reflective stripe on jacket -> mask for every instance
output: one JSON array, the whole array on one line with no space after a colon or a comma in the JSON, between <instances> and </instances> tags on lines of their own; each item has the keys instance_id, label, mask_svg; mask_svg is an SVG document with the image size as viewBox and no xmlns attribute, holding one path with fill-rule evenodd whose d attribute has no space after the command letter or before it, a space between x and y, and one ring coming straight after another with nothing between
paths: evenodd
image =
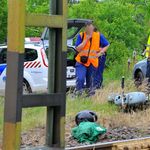
<instances>
[{"instance_id":1,"label":"reflective stripe on jacket","mask_svg":"<svg viewBox=\"0 0 150 150\"><path fill-rule=\"evenodd\" d=\"M91 62L94 67L98 67L98 57L97 59L96 55L99 51L100 37L100 33L93 32L93 34L91 42L89 41L91 40L88 40L85 46L79 53L76 58L76 61L80 63L81 63L81 56L88 56L88 52L89 52L89 55L87 63L84 63L84 65L88 67L88 65L89 67ZM83 42L86 38L86 33L84 32L84 37ZM80 33L82 39L83 33ZM91 48L90 48L90 44L91 44ZM89 51L89 47L90 49L90 53Z\"/></svg>"},{"instance_id":2,"label":"reflective stripe on jacket","mask_svg":"<svg viewBox=\"0 0 150 150\"><path fill-rule=\"evenodd\" d=\"M150 42L150 36L149 36L147 44L146 52L146 56L147 58L149 54Z\"/></svg>"}]
</instances>

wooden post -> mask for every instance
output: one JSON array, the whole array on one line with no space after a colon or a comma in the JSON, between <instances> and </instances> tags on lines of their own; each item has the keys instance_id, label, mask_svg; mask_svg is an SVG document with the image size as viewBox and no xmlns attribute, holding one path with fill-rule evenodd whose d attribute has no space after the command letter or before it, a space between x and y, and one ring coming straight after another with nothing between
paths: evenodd
<instances>
[{"instance_id":1,"label":"wooden post","mask_svg":"<svg viewBox=\"0 0 150 150\"><path fill-rule=\"evenodd\" d=\"M130 64L131 60L129 56L128 63L128 73L130 69Z\"/></svg>"},{"instance_id":2,"label":"wooden post","mask_svg":"<svg viewBox=\"0 0 150 150\"><path fill-rule=\"evenodd\" d=\"M22 112L22 108L33 107L46 106L53 109L48 109L47 114L47 127L46 142L47 146L52 146L52 144L56 144L63 149L65 146L65 119L66 97L66 81L67 47L67 10L68 6L67 4L68 0L61 0L53 1L55 0L50 0L54 7L50 9L50 15L32 14L26 14L26 0L9 0L8 19L8 36L7 63L6 82L5 103L4 118L3 141L3 150L20 150L21 122ZM35 94L23 95L23 74L24 52L25 26L47 27L51 28L50 35L52 34L50 43L51 59L49 65L48 92L48 94ZM45 145L44 147L40 149L45 149Z\"/></svg>"},{"instance_id":3,"label":"wooden post","mask_svg":"<svg viewBox=\"0 0 150 150\"><path fill-rule=\"evenodd\" d=\"M21 126L22 105L21 99L22 101L23 80L23 73L24 53L24 47L25 31L25 27L26 13L25 15L26 9L26 0L9 0L8 15L8 31L7 38L8 40L7 45L8 43L7 50L7 62L6 81L5 102L4 119L3 140L3 150L20 150L20 146Z\"/></svg>"},{"instance_id":4,"label":"wooden post","mask_svg":"<svg viewBox=\"0 0 150 150\"><path fill-rule=\"evenodd\" d=\"M133 63L135 66L135 61L136 51L133 51Z\"/></svg>"}]
</instances>

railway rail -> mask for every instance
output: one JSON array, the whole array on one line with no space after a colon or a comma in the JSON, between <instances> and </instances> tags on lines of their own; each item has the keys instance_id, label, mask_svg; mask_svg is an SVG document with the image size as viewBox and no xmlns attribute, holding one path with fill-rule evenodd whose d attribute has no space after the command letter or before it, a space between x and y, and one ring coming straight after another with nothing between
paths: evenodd
<instances>
[{"instance_id":1,"label":"railway rail","mask_svg":"<svg viewBox=\"0 0 150 150\"><path fill-rule=\"evenodd\" d=\"M66 150L150 150L150 137L144 137L146 138L141 138L128 140L120 141L111 142L96 144L82 146L76 147L66 148Z\"/></svg>"}]
</instances>

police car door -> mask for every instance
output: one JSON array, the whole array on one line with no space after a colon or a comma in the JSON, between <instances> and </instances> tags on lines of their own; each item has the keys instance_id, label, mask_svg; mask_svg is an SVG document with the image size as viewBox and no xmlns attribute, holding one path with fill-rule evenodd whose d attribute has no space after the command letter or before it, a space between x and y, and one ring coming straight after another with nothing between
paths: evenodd
<instances>
[{"instance_id":1,"label":"police car door","mask_svg":"<svg viewBox=\"0 0 150 150\"><path fill-rule=\"evenodd\" d=\"M7 52L7 48L0 48L0 95L4 95L5 93L5 89L6 75L6 62Z\"/></svg>"}]
</instances>

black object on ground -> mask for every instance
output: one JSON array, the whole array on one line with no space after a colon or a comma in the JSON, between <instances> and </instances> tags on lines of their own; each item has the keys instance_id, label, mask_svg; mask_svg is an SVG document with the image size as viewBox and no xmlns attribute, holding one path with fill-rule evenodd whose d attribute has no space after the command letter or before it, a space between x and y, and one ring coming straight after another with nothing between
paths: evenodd
<instances>
[{"instance_id":1,"label":"black object on ground","mask_svg":"<svg viewBox=\"0 0 150 150\"><path fill-rule=\"evenodd\" d=\"M81 122L85 121L83 122L96 122L97 120L97 114L95 112L87 110L85 110L80 112L76 115L75 120L75 121L78 126Z\"/></svg>"}]
</instances>

